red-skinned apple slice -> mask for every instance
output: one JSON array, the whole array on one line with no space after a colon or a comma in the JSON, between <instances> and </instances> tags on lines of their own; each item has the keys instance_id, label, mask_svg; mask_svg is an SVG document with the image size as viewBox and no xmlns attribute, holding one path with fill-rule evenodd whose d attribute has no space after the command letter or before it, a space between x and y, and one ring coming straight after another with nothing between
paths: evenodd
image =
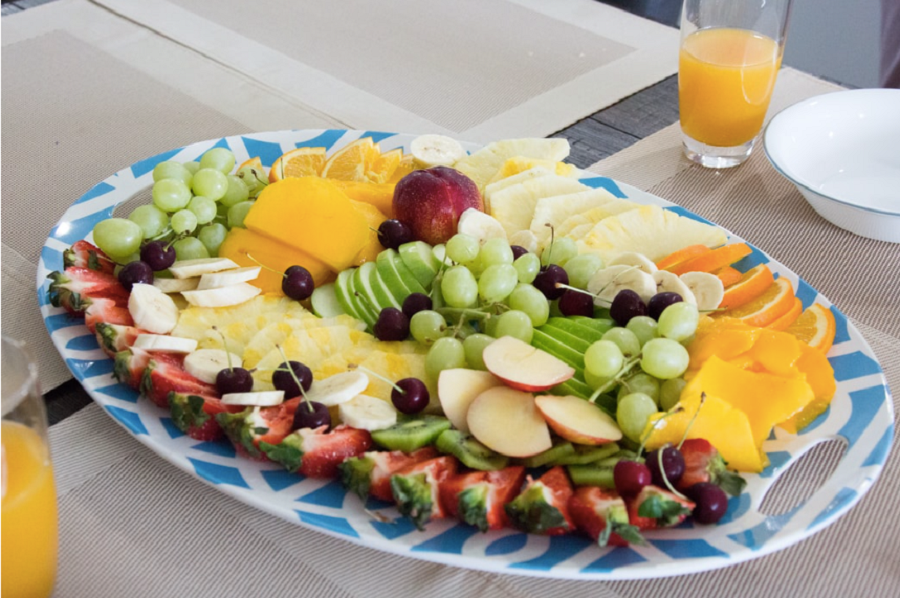
<instances>
[{"instance_id":1,"label":"red-skinned apple slice","mask_svg":"<svg viewBox=\"0 0 900 598\"><path fill-rule=\"evenodd\" d=\"M467 422L471 434L484 445L505 456L522 458L535 455L551 448L552 444L548 425L535 405L534 398L531 394L503 386L498 386L487 390L476 397L469 407L467 415Z\"/></svg>"},{"instance_id":2,"label":"red-skinned apple slice","mask_svg":"<svg viewBox=\"0 0 900 598\"><path fill-rule=\"evenodd\" d=\"M535 404L550 427L561 437L572 442L585 445L599 445L617 441L622 438L622 433L615 421L598 407L587 401L571 395L562 396L548 395L543 395L535 398Z\"/></svg>"},{"instance_id":3,"label":"red-skinned apple slice","mask_svg":"<svg viewBox=\"0 0 900 598\"><path fill-rule=\"evenodd\" d=\"M486 368L495 376L514 389L529 392L543 392L571 378L576 373L574 369L561 360L514 337L504 336L491 343L484 349L483 358Z\"/></svg>"},{"instance_id":4,"label":"red-skinned apple slice","mask_svg":"<svg viewBox=\"0 0 900 598\"><path fill-rule=\"evenodd\" d=\"M445 415L455 428L463 432L469 432L467 421L467 412L473 400L482 393L490 388L502 385L501 381L488 372L461 368L445 369L440 374L438 380L438 396Z\"/></svg>"}]
</instances>

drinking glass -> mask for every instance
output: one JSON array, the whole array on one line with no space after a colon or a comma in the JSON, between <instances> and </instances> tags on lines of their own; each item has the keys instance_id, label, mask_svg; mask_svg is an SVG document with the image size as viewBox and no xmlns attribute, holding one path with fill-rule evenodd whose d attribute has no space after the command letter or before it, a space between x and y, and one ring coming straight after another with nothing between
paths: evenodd
<instances>
[{"instance_id":1,"label":"drinking glass","mask_svg":"<svg viewBox=\"0 0 900 598\"><path fill-rule=\"evenodd\" d=\"M58 529L56 495L49 449L45 408L39 388L37 368L22 343L2 336L0 393L2 400L2 430L0 436L2 472L2 519L0 530L2 537L2 595L19 598L48 598L52 592L56 574L58 542Z\"/></svg>"},{"instance_id":2,"label":"drinking glass","mask_svg":"<svg viewBox=\"0 0 900 598\"><path fill-rule=\"evenodd\" d=\"M739 165L749 157L764 120L781 63L792 0L684 0L681 22L681 40L678 75L680 115L684 153L691 160L706 167L725 168Z\"/></svg>"}]
</instances>

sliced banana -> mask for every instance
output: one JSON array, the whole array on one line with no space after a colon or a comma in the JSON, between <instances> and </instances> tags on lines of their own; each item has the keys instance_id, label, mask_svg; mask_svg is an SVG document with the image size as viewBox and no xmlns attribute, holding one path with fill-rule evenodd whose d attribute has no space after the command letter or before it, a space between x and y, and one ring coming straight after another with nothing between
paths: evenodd
<instances>
[{"instance_id":1,"label":"sliced banana","mask_svg":"<svg viewBox=\"0 0 900 598\"><path fill-rule=\"evenodd\" d=\"M352 371L336 374L322 380L316 381L306 395L309 400L321 403L328 407L338 405L349 401L366 390L369 384L368 376L364 373L359 371Z\"/></svg>"},{"instance_id":2,"label":"sliced banana","mask_svg":"<svg viewBox=\"0 0 900 598\"><path fill-rule=\"evenodd\" d=\"M208 273L201 275L196 290L205 290L230 286L257 279L262 268L258 267L247 267L212 273Z\"/></svg>"},{"instance_id":3,"label":"sliced banana","mask_svg":"<svg viewBox=\"0 0 900 598\"><path fill-rule=\"evenodd\" d=\"M460 159L466 156L466 152L458 141L447 136L434 134L426 134L413 139L410 145L410 150L417 165L424 168L435 166L452 166Z\"/></svg>"},{"instance_id":4,"label":"sliced banana","mask_svg":"<svg viewBox=\"0 0 900 598\"><path fill-rule=\"evenodd\" d=\"M646 273L637 266L616 265L604 268L596 272L588 283L587 290L597 296L595 303L599 306L608 307L618 293L623 290L628 289L632 290L638 294L645 303L656 293L656 285L651 275Z\"/></svg>"},{"instance_id":5,"label":"sliced banana","mask_svg":"<svg viewBox=\"0 0 900 598\"><path fill-rule=\"evenodd\" d=\"M397 411L390 403L368 395L360 394L349 401L342 403L338 406L340 417L343 423L351 427L372 431L387 428L397 423Z\"/></svg>"},{"instance_id":6,"label":"sliced banana","mask_svg":"<svg viewBox=\"0 0 900 598\"><path fill-rule=\"evenodd\" d=\"M686 283L673 273L665 270L658 270L653 276L657 286L657 293L668 292L674 292L681 296L682 300L693 305L697 305L697 301L693 293Z\"/></svg>"},{"instance_id":7,"label":"sliced banana","mask_svg":"<svg viewBox=\"0 0 900 598\"><path fill-rule=\"evenodd\" d=\"M234 269L240 267L235 262L227 258L202 258L198 259L176 261L169 269L175 279L181 279L193 277L198 277L204 274L218 272L223 270Z\"/></svg>"},{"instance_id":8,"label":"sliced banana","mask_svg":"<svg viewBox=\"0 0 900 598\"><path fill-rule=\"evenodd\" d=\"M199 349L187 355L184 360L184 367L187 372L196 378L204 382L212 384L216 382L216 377L220 371L229 367L242 367L242 358L234 354L230 354L230 366L229 363L229 354L225 351L221 349Z\"/></svg>"},{"instance_id":9,"label":"sliced banana","mask_svg":"<svg viewBox=\"0 0 900 598\"><path fill-rule=\"evenodd\" d=\"M635 252L622 252L609 262L608 266L619 265L636 266L648 274L653 275L658 269L654 263L642 254Z\"/></svg>"},{"instance_id":10,"label":"sliced banana","mask_svg":"<svg viewBox=\"0 0 900 598\"><path fill-rule=\"evenodd\" d=\"M168 294L175 293L179 293L185 291L195 290L200 282L200 278L196 277L182 279L170 278L162 278L155 277L152 285L163 292Z\"/></svg>"},{"instance_id":11,"label":"sliced banana","mask_svg":"<svg viewBox=\"0 0 900 598\"><path fill-rule=\"evenodd\" d=\"M237 284L219 288L199 290L187 291L182 292L182 295L189 304L199 307L209 307L213 308L237 305L245 302L259 294L261 289L243 282Z\"/></svg>"},{"instance_id":12,"label":"sliced banana","mask_svg":"<svg viewBox=\"0 0 900 598\"><path fill-rule=\"evenodd\" d=\"M681 279L693 293L696 299L696 304L699 311L709 311L717 309L724 297L724 286L721 280L714 274L703 272L688 272L680 276Z\"/></svg>"},{"instance_id":13,"label":"sliced banana","mask_svg":"<svg viewBox=\"0 0 900 598\"><path fill-rule=\"evenodd\" d=\"M174 353L190 353L196 350L198 342L194 339L166 335L148 334L139 334L133 343L133 347L150 351L154 351Z\"/></svg>"},{"instance_id":14,"label":"sliced banana","mask_svg":"<svg viewBox=\"0 0 900 598\"><path fill-rule=\"evenodd\" d=\"M172 298L151 284L133 284L128 303L128 309L136 327L152 333L165 334L174 329L177 323L179 312L178 308Z\"/></svg>"},{"instance_id":15,"label":"sliced banana","mask_svg":"<svg viewBox=\"0 0 900 598\"><path fill-rule=\"evenodd\" d=\"M511 235L509 239L510 245L515 245L520 246L532 253L536 253L538 248L538 240L535 234L530 230L520 230Z\"/></svg>"},{"instance_id":16,"label":"sliced banana","mask_svg":"<svg viewBox=\"0 0 900 598\"><path fill-rule=\"evenodd\" d=\"M236 393L229 393L222 395L222 403L228 405L238 405L264 407L277 406L284 402L284 391L263 391Z\"/></svg>"},{"instance_id":17,"label":"sliced banana","mask_svg":"<svg viewBox=\"0 0 900 598\"><path fill-rule=\"evenodd\" d=\"M484 244L488 240L494 238L501 238L505 240L507 237L506 232L500 222L491 216L475 208L468 208L461 215L458 222L458 232L478 239L480 244Z\"/></svg>"}]
</instances>

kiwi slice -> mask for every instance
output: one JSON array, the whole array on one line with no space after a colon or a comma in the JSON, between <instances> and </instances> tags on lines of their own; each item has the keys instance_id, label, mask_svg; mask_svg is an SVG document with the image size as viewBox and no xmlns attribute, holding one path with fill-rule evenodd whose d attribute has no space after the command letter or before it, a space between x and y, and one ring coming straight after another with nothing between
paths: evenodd
<instances>
[{"instance_id":1,"label":"kiwi slice","mask_svg":"<svg viewBox=\"0 0 900 598\"><path fill-rule=\"evenodd\" d=\"M469 468L485 471L492 471L502 469L508 464L508 458L493 451L470 435L454 429L447 429L439 435L434 446L441 452L455 456L459 461Z\"/></svg>"},{"instance_id":2,"label":"kiwi slice","mask_svg":"<svg viewBox=\"0 0 900 598\"><path fill-rule=\"evenodd\" d=\"M446 418L438 416L426 415L406 418L387 428L371 432L372 439L380 446L389 450L399 450L407 453L426 446L432 445L441 433L449 429L451 425L450 421Z\"/></svg>"},{"instance_id":3,"label":"kiwi slice","mask_svg":"<svg viewBox=\"0 0 900 598\"><path fill-rule=\"evenodd\" d=\"M568 465L567 470L574 486L597 486L610 489L615 489L615 485L613 471L613 467L594 464L585 464L581 465Z\"/></svg>"},{"instance_id":4,"label":"kiwi slice","mask_svg":"<svg viewBox=\"0 0 900 598\"><path fill-rule=\"evenodd\" d=\"M566 441L556 444L542 453L526 458L521 461L522 465L528 468L534 468L557 463L560 460L575 455L575 449L571 442Z\"/></svg>"},{"instance_id":5,"label":"kiwi slice","mask_svg":"<svg viewBox=\"0 0 900 598\"><path fill-rule=\"evenodd\" d=\"M612 457L620 451L619 446L615 443L610 443L598 446L575 445L573 453L569 456L565 456L552 462L552 465L577 465L593 463Z\"/></svg>"}]
</instances>

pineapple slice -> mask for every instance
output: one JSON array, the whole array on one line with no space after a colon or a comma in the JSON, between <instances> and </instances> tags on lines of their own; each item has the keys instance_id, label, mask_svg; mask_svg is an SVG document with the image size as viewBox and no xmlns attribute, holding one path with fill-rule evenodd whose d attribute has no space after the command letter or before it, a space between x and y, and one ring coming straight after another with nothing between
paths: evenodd
<instances>
[{"instance_id":1,"label":"pineapple slice","mask_svg":"<svg viewBox=\"0 0 900 598\"><path fill-rule=\"evenodd\" d=\"M654 262L687 246L695 244L703 244L712 247L723 245L727 239L725 232L720 229L689 218L683 217L669 210L650 205L609 217L598 222L583 239L584 246L586 250L597 254L606 261L625 251L633 251L641 253Z\"/></svg>"},{"instance_id":2,"label":"pineapple slice","mask_svg":"<svg viewBox=\"0 0 900 598\"><path fill-rule=\"evenodd\" d=\"M491 200L491 213L503 225L508 237L521 230L529 230L533 219L536 203L543 198L591 190L574 179L552 175L548 175L538 178L528 180L493 193Z\"/></svg>"},{"instance_id":3,"label":"pineapple slice","mask_svg":"<svg viewBox=\"0 0 900 598\"><path fill-rule=\"evenodd\" d=\"M482 191L509 158L520 156L557 162L564 160L569 155L570 147L567 139L524 138L492 142L480 150L457 161L453 167L471 178Z\"/></svg>"},{"instance_id":4,"label":"pineapple slice","mask_svg":"<svg viewBox=\"0 0 900 598\"><path fill-rule=\"evenodd\" d=\"M549 160L516 156L507 160L489 182L489 185L501 180L521 173L534 168L540 167L558 175L577 178L578 174L578 170L574 165L563 162L556 162Z\"/></svg>"},{"instance_id":5,"label":"pineapple slice","mask_svg":"<svg viewBox=\"0 0 900 598\"><path fill-rule=\"evenodd\" d=\"M640 204L616 198L615 202L610 202L602 206L590 209L583 213L571 216L564 221L557 230L558 235L565 236L577 240L582 238L599 222L605 218L618 215L625 212L641 207Z\"/></svg>"},{"instance_id":6,"label":"pineapple slice","mask_svg":"<svg viewBox=\"0 0 900 598\"><path fill-rule=\"evenodd\" d=\"M313 328L339 326L361 331L365 330L365 324L348 315L341 315L331 318L321 318L315 317L298 319L292 318L272 323L258 331L245 346L242 356L245 367L250 368L254 367L267 355L274 349L276 344L283 344L287 338L296 332Z\"/></svg>"},{"instance_id":7,"label":"pineapple slice","mask_svg":"<svg viewBox=\"0 0 900 598\"><path fill-rule=\"evenodd\" d=\"M489 184L485 188L483 194L484 203L486 212L490 215L490 199L494 193L523 182L552 174L552 171L540 166L535 167Z\"/></svg>"},{"instance_id":8,"label":"pineapple slice","mask_svg":"<svg viewBox=\"0 0 900 598\"><path fill-rule=\"evenodd\" d=\"M425 352L401 354L392 353L376 350L371 352L358 364L387 378L394 381L409 377L418 378L427 384L431 400L425 411L431 413L439 411L440 403L438 399L436 386L431 382L425 372ZM392 386L374 376L370 376L370 382L365 394L387 401L391 400Z\"/></svg>"},{"instance_id":9,"label":"pineapple slice","mask_svg":"<svg viewBox=\"0 0 900 598\"><path fill-rule=\"evenodd\" d=\"M586 191L542 198L536 203L530 229L537 239L539 248L545 246L550 240L551 232L547 224L552 225L557 232L561 224L571 217L577 215L581 215L588 211L603 213L608 216L639 207L636 203L617 198L605 189L591 189ZM590 221L587 216L585 224Z\"/></svg>"}]
</instances>

